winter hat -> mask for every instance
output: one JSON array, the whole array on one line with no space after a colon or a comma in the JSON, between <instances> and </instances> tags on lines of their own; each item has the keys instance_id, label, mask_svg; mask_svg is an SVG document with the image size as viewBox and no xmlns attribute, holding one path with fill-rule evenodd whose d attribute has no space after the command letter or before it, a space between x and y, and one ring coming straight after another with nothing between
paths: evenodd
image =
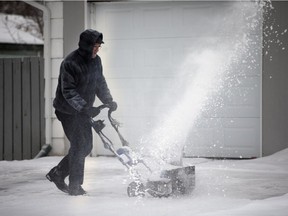
<instances>
[{"instance_id":1,"label":"winter hat","mask_svg":"<svg viewBox=\"0 0 288 216\"><path fill-rule=\"evenodd\" d=\"M80 54L86 58L91 58L93 50L93 45L94 47L95 43L100 43L100 44L104 43L103 40L103 34L95 30L91 29L86 29L88 30L83 31L80 35L79 43L78 43Z\"/></svg>"}]
</instances>

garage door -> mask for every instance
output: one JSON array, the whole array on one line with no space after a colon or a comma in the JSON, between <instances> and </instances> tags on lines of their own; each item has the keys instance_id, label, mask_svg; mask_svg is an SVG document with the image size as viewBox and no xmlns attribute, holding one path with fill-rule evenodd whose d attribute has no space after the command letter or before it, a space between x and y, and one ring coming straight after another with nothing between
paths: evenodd
<instances>
[{"instance_id":1,"label":"garage door","mask_svg":"<svg viewBox=\"0 0 288 216\"><path fill-rule=\"evenodd\" d=\"M90 3L91 18L91 27L103 32L105 43L100 52L106 78L115 99L120 107L114 115L124 125L120 130L134 148L155 149L161 149L162 153L172 151L184 151L184 156L217 157L259 157L261 153L261 136L260 132L261 118L260 104L261 100L261 26L261 15L255 3L226 2L126 2L118 3ZM109 154L102 146L100 142L96 140L94 154L102 155ZM105 131L116 145L120 145L111 128L107 127Z\"/></svg>"}]
</instances>

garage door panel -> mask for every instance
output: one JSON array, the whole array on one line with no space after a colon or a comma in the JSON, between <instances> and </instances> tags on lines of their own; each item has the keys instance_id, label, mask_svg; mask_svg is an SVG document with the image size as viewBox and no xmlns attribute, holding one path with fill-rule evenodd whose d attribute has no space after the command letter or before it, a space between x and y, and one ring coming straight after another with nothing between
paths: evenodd
<instances>
[{"instance_id":1,"label":"garage door panel","mask_svg":"<svg viewBox=\"0 0 288 216\"><path fill-rule=\"evenodd\" d=\"M151 38L167 37L167 33L173 32L173 27L175 23L171 10L174 10L170 7L164 7L156 3L153 7L150 3L138 5L134 4L127 4L123 3L109 6L105 4L97 4L96 8L99 13L98 15L101 16L101 20L105 21L101 23L97 23L98 27L103 29L109 27L109 31L105 32L105 37L110 40L116 39ZM97 22L97 18L93 19L92 17L92 25Z\"/></svg>"},{"instance_id":2,"label":"garage door panel","mask_svg":"<svg viewBox=\"0 0 288 216\"><path fill-rule=\"evenodd\" d=\"M103 51L100 56L104 59L103 64L104 66L105 64L105 69L116 68L114 69L128 68L132 68L133 64L133 58L134 52L132 48L119 47L115 47L115 49L110 49L114 47L109 46L107 50ZM106 57L109 56L109 58ZM118 57L121 56L121 58Z\"/></svg>"},{"instance_id":3,"label":"garage door panel","mask_svg":"<svg viewBox=\"0 0 288 216\"><path fill-rule=\"evenodd\" d=\"M222 122L220 118L201 118L195 125L192 129L187 138L186 144L184 149L185 155L185 156L189 157L192 156L192 157L196 156L203 157L201 156L212 157L216 157L218 153L219 155L223 153L221 150L223 149L223 141Z\"/></svg>"},{"instance_id":4,"label":"garage door panel","mask_svg":"<svg viewBox=\"0 0 288 216\"><path fill-rule=\"evenodd\" d=\"M112 31L107 34L109 40L109 35L117 35L117 38L121 37L121 35L129 34L129 33L133 32L134 28L133 17L133 9L123 9L121 10L117 9L115 10L111 10L105 11L105 26L110 26Z\"/></svg>"},{"instance_id":5,"label":"garage door panel","mask_svg":"<svg viewBox=\"0 0 288 216\"><path fill-rule=\"evenodd\" d=\"M105 71L109 71L109 77L132 76L146 76L150 77L169 76L176 76L180 71L182 62L191 54L196 54L204 50L216 50L219 43L217 43L218 38L213 38L193 39L180 39L183 41L177 44L173 43L169 40L157 40L123 41L119 42L111 41L107 41L107 44L103 45L100 55L103 60L103 63ZM261 63L260 58L261 51L256 53L257 54L251 53L252 57L249 56L231 65L231 71L237 71L236 76L252 76L259 75L260 72L259 67ZM209 59L207 59L207 64L209 64ZM190 70L193 74L193 69Z\"/></svg>"},{"instance_id":6,"label":"garage door panel","mask_svg":"<svg viewBox=\"0 0 288 216\"><path fill-rule=\"evenodd\" d=\"M230 1L224 1L215 3L216 2L206 2L208 7L210 3L210 8L212 8L211 14L213 17L213 19L210 18L210 25L213 25L212 30L214 30L213 33L217 33L223 36L230 36L238 34L240 32L246 32L253 35L261 36L261 29L262 21L261 19L262 13L258 5L251 2L245 1L238 1L237 3Z\"/></svg>"},{"instance_id":7,"label":"garage door panel","mask_svg":"<svg viewBox=\"0 0 288 216\"><path fill-rule=\"evenodd\" d=\"M115 99L116 100L121 98L119 106L129 106L133 107L134 111L132 112L127 112L128 116L132 114L137 110L138 111L143 108L145 109L145 113L141 113L146 116L146 113L152 112L149 115L153 114L154 107L172 105L168 104L167 100L163 100L163 96L161 95L171 91L171 84L170 86L171 80L169 79L161 79L161 83L158 79L152 78L154 79L128 79L114 80L111 83L110 80L107 80L108 84L111 86L110 89ZM163 105L163 101L166 102ZM162 94L158 94L161 92ZM115 83L115 85L112 84ZM125 97L122 96L125 95Z\"/></svg>"},{"instance_id":8,"label":"garage door panel","mask_svg":"<svg viewBox=\"0 0 288 216\"><path fill-rule=\"evenodd\" d=\"M255 27L253 28L244 24L248 19L252 19L258 16L262 16L259 10L259 14L255 14L255 8L250 4L246 2L239 2L236 4L232 2L226 1L218 1L217 3L208 1L204 2L200 2L196 2L192 5L188 3L186 7L181 7L181 13L179 25L177 26L179 31L184 33L185 36L206 35L220 35L218 36L234 35L240 32L238 31L247 31L248 27L251 34L261 35L261 31L256 26L262 24L260 23L254 22ZM203 16L203 14L208 14L210 15ZM253 6L257 8L257 5Z\"/></svg>"},{"instance_id":9,"label":"garage door panel","mask_svg":"<svg viewBox=\"0 0 288 216\"><path fill-rule=\"evenodd\" d=\"M232 118L234 119L226 119L223 121L224 131L224 149L233 149L231 155L235 157L257 157L261 156L259 152L260 145L255 145L255 143L260 143L260 138L259 134L260 132L259 130L260 118L244 118L238 119Z\"/></svg>"},{"instance_id":10,"label":"garage door panel","mask_svg":"<svg viewBox=\"0 0 288 216\"><path fill-rule=\"evenodd\" d=\"M193 36L204 36L208 33L213 35L218 34L232 34L239 29L239 25L235 25L235 18L237 15L237 20L243 21L237 12L237 8L233 8L229 2L218 2L216 8L214 3L208 2L195 2L191 7L191 3L183 3L181 4L173 2L162 4L158 2L151 5L151 3L146 3L130 4L122 3L108 6L108 4L97 4L96 9L104 22L96 24L102 29L109 27L109 31L105 32L105 37L108 39L115 39L150 38L169 38ZM92 19L92 25L97 22L97 19ZM205 13L211 15L209 16L203 16ZM235 10L235 12L231 14L231 10ZM215 17L211 22L211 16Z\"/></svg>"},{"instance_id":11,"label":"garage door panel","mask_svg":"<svg viewBox=\"0 0 288 216\"><path fill-rule=\"evenodd\" d=\"M92 26L97 25L99 30L100 29L105 29L109 30L105 32L104 39L110 39L108 40L115 38L120 39L129 37L130 38L135 36L133 32L135 32L134 21L134 12L133 7L124 7L120 5L117 7L108 7L104 4L102 5L96 5L95 7L97 12L97 17L96 17L92 16L91 23ZM98 17L101 17L101 22L97 22L97 18Z\"/></svg>"},{"instance_id":12,"label":"garage door panel","mask_svg":"<svg viewBox=\"0 0 288 216\"><path fill-rule=\"evenodd\" d=\"M244 77L240 76L236 77L227 79L222 90L218 91L213 97L207 104L202 116L206 117L260 117L259 108L260 110L260 98L259 98L261 87L261 81L259 76L251 77Z\"/></svg>"},{"instance_id":13,"label":"garage door panel","mask_svg":"<svg viewBox=\"0 0 288 216\"><path fill-rule=\"evenodd\" d=\"M254 143L260 143L259 128L260 118L231 118L219 119L221 118L205 119L205 118L200 120L195 126L192 130L187 140L187 144L185 147L185 156L190 156L223 157L224 154L227 157L248 157L246 158L255 157L259 157L259 150L260 146Z\"/></svg>"},{"instance_id":14,"label":"garage door panel","mask_svg":"<svg viewBox=\"0 0 288 216\"><path fill-rule=\"evenodd\" d=\"M230 93L226 93L224 102L225 112L225 116L223 117L260 117L260 111L259 113L260 103L260 97L259 99L260 91L260 86L261 84L260 77L241 77L237 78L238 82L240 83L233 88L229 88L231 89Z\"/></svg>"},{"instance_id":15,"label":"garage door panel","mask_svg":"<svg viewBox=\"0 0 288 216\"><path fill-rule=\"evenodd\" d=\"M185 36L202 35L207 35L207 32L213 32L213 34L219 34L222 30L223 29L218 27L223 24L224 19L219 20L219 22L216 18L217 22L218 23L212 22L210 16L203 16L203 13L213 14L217 14L217 12L214 7L212 9L209 2L199 3L196 7L192 6L190 6L182 8L182 18L181 16L182 25L180 25L181 31L182 33L183 31ZM193 28L190 27L193 26Z\"/></svg>"},{"instance_id":16,"label":"garage door panel","mask_svg":"<svg viewBox=\"0 0 288 216\"><path fill-rule=\"evenodd\" d=\"M199 2L188 3L183 1L181 4L174 2L165 2L165 4L158 2L152 4L148 2L144 3L113 3L115 4L100 3L96 4L97 16L101 18L101 23L97 21L97 17L92 17L91 22L93 26L97 25L101 29L110 29L104 32L107 39L121 39L144 38L167 38L199 36L214 35L235 35L235 33L249 29L251 34L261 35L261 29L256 27L262 23L253 22L254 28L246 25L247 19L261 20L254 16L261 16L261 11L256 15L252 4L245 2L238 2L238 6L232 2ZM209 14L209 16L202 16L205 14Z\"/></svg>"},{"instance_id":17,"label":"garage door panel","mask_svg":"<svg viewBox=\"0 0 288 216\"><path fill-rule=\"evenodd\" d=\"M116 84L112 86L115 91L131 91L131 92L135 91L137 92L143 90L143 91L158 90L164 91L168 89L172 88L171 83L171 79L167 78L168 79L160 78L141 78L135 79L137 78L132 78L130 79L110 79L106 82L113 83L110 81L114 81L112 82Z\"/></svg>"},{"instance_id":18,"label":"garage door panel","mask_svg":"<svg viewBox=\"0 0 288 216\"><path fill-rule=\"evenodd\" d=\"M217 50L220 43L216 43L221 39L218 37L205 37L201 38L179 38L180 41L174 41L170 39L158 39L114 41L108 41L104 44L100 54L103 61L103 65L105 66L105 71L109 70L109 77L113 78L117 78L121 76L130 76L161 77L165 77L169 76L178 77L183 63L191 54L195 54L196 58L203 50L210 50L214 51ZM193 68L190 69L191 73L194 73ZM209 64L209 59L207 59L207 64ZM117 72L121 69L121 73ZM132 74L129 73L133 70Z\"/></svg>"},{"instance_id":19,"label":"garage door panel","mask_svg":"<svg viewBox=\"0 0 288 216\"><path fill-rule=\"evenodd\" d=\"M161 7L161 5L158 9L157 7L145 8L143 10L143 26L140 27L144 29L143 30L153 31L155 29L162 29L164 30L173 27L172 22L173 18L172 15L173 15L172 11L173 9L169 7Z\"/></svg>"},{"instance_id":20,"label":"garage door panel","mask_svg":"<svg viewBox=\"0 0 288 216\"><path fill-rule=\"evenodd\" d=\"M175 46L168 40L150 39L152 40L111 41L106 41L107 44L103 45L100 55L103 61L103 65L105 70L109 70L109 77L114 78L133 76L150 77L160 77L175 76L175 71L179 64L179 59L176 58L178 52ZM129 73L133 70L132 74Z\"/></svg>"}]
</instances>

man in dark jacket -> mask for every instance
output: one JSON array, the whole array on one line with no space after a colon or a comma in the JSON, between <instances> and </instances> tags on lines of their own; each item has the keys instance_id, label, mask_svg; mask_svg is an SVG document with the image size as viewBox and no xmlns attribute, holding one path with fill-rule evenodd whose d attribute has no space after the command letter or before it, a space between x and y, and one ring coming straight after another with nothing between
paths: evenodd
<instances>
[{"instance_id":1,"label":"man in dark jacket","mask_svg":"<svg viewBox=\"0 0 288 216\"><path fill-rule=\"evenodd\" d=\"M63 61L60 68L60 72L56 94L53 104L57 118L61 121L65 134L70 142L70 148L68 153L60 162L57 166L52 169L46 176L48 180L55 183L58 189L71 195L82 195L86 193L82 187L83 182L85 158L92 151L92 130L90 122L90 117L95 117L100 111L93 105L96 95L103 104L107 104L113 111L117 109L117 104L113 100L102 72L102 65L101 60L97 53L103 43L103 33L90 29L80 33L79 48L68 55ZM67 176L69 176L69 187L64 181Z\"/></svg>"}]
</instances>

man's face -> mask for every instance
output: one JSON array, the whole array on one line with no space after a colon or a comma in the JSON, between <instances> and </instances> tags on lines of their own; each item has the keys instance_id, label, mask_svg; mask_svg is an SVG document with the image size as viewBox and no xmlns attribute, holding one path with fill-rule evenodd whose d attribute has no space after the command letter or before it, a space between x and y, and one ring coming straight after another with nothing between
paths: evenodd
<instances>
[{"instance_id":1,"label":"man's face","mask_svg":"<svg viewBox=\"0 0 288 216\"><path fill-rule=\"evenodd\" d=\"M101 47L101 44L96 43L93 48L92 57L92 58L96 58L97 54Z\"/></svg>"}]
</instances>

